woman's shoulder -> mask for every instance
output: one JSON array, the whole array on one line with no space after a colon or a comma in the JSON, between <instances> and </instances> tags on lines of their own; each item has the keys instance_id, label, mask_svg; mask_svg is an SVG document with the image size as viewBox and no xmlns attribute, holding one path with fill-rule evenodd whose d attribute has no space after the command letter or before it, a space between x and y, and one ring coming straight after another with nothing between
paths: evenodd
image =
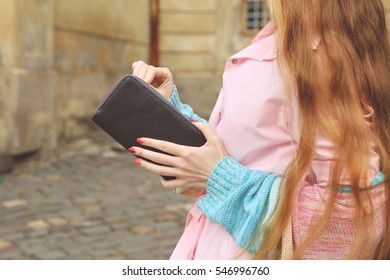
<instances>
[{"instance_id":1,"label":"woman's shoulder","mask_svg":"<svg viewBox=\"0 0 390 280\"><path fill-rule=\"evenodd\" d=\"M271 22L270 22L265 26L264 26L258 34L253 38L252 43L256 42L264 38L274 34L275 32L275 28L273 23Z\"/></svg>"}]
</instances>

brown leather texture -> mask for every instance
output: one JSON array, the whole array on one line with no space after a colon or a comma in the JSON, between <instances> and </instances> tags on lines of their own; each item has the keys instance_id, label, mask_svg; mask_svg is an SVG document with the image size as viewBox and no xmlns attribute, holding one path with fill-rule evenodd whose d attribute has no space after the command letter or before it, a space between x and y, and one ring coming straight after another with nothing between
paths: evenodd
<instances>
[{"instance_id":1,"label":"brown leather texture","mask_svg":"<svg viewBox=\"0 0 390 280\"><path fill-rule=\"evenodd\" d=\"M169 102L144 81L133 75L126 75L118 81L114 85L98 107L91 121L95 123L109 135L126 149L135 146L141 146L136 140L137 138L144 137L152 138L189 146L201 146L205 144L206 140L202 132L189 121ZM166 180L174 179L174 177L163 176ZM141 147L148 149L161 152L144 146Z\"/></svg>"}]
</instances>

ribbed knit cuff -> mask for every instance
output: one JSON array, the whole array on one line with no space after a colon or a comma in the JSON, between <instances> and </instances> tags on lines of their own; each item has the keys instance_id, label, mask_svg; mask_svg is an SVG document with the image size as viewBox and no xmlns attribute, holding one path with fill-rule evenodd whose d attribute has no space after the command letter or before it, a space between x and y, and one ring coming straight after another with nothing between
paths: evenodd
<instances>
[{"instance_id":1,"label":"ribbed knit cuff","mask_svg":"<svg viewBox=\"0 0 390 280\"><path fill-rule=\"evenodd\" d=\"M207 186L207 193L198 201L197 205L207 218L216 223L222 225L235 240L240 247L248 249L251 253L255 252L261 242L261 237L248 248L256 234L259 225L263 224L272 212L276 203L280 182L280 175L258 170L252 170L245 167L230 157L227 156L220 160L214 169L209 178Z\"/></svg>"},{"instance_id":2,"label":"ribbed knit cuff","mask_svg":"<svg viewBox=\"0 0 390 280\"><path fill-rule=\"evenodd\" d=\"M168 98L169 103L170 101L174 106L180 110L180 109L182 105L181 100L180 100L176 85L174 85L173 91L171 96L172 97Z\"/></svg>"},{"instance_id":3,"label":"ribbed knit cuff","mask_svg":"<svg viewBox=\"0 0 390 280\"><path fill-rule=\"evenodd\" d=\"M231 194L233 190L240 186L247 176L248 169L240 164L229 156L226 156L218 162L211 174L208 180L207 187L207 195L202 198L199 202L204 210L215 208L215 204L216 205L223 201Z\"/></svg>"}]
</instances>

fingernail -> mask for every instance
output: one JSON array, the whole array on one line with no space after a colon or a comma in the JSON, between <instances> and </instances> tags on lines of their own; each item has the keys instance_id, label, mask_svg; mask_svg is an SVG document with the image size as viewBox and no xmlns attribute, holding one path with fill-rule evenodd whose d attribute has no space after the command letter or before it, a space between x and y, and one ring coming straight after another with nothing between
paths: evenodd
<instances>
[{"instance_id":1,"label":"fingernail","mask_svg":"<svg viewBox=\"0 0 390 280\"><path fill-rule=\"evenodd\" d=\"M140 144L144 144L144 142L141 138L137 138L137 140L136 141Z\"/></svg>"},{"instance_id":2,"label":"fingernail","mask_svg":"<svg viewBox=\"0 0 390 280\"><path fill-rule=\"evenodd\" d=\"M128 151L133 154L136 152L134 148L129 148Z\"/></svg>"},{"instance_id":3,"label":"fingernail","mask_svg":"<svg viewBox=\"0 0 390 280\"><path fill-rule=\"evenodd\" d=\"M196 120L190 120L191 124L192 123L196 122Z\"/></svg>"},{"instance_id":4,"label":"fingernail","mask_svg":"<svg viewBox=\"0 0 390 280\"><path fill-rule=\"evenodd\" d=\"M141 165L141 160L137 158L136 160L135 158L135 162L137 165Z\"/></svg>"}]
</instances>

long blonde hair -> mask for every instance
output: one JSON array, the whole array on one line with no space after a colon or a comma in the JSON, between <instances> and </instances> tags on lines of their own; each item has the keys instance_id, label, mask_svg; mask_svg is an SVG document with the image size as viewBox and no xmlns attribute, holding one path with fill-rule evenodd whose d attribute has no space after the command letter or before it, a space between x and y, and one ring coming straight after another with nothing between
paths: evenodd
<instances>
[{"instance_id":1,"label":"long blonde hair","mask_svg":"<svg viewBox=\"0 0 390 280\"><path fill-rule=\"evenodd\" d=\"M383 6L381 0L268 0L273 21L277 31L277 53L282 76L292 80L301 115L300 139L296 155L285 172L283 186L274 212L268 224L262 230L263 241L254 258L267 258L271 251L279 248L283 232L292 213L298 186L309 168L313 158L316 132L320 131L335 144L335 161L330 174L329 198L323 216L305 240L295 248L293 258L301 258L310 244L320 237L328 223L336 198L341 176L346 172L351 179L351 186L356 209L355 220L357 233L354 246L347 258L359 258L359 253L365 244L365 235L374 221L364 200L371 200L367 192L360 192L359 189L369 184L367 176L370 162L370 149L374 139L381 162L381 171L390 176L390 51ZM382 239L375 257L379 259L390 258L390 185L387 180L385 184L386 202L386 218ZM314 59L312 45L315 36L320 37L324 60L320 63ZM364 117L370 107L375 111L370 120L372 125L368 126ZM326 64L325 72L319 70L320 64ZM317 76L320 71L324 76Z\"/></svg>"}]
</instances>

